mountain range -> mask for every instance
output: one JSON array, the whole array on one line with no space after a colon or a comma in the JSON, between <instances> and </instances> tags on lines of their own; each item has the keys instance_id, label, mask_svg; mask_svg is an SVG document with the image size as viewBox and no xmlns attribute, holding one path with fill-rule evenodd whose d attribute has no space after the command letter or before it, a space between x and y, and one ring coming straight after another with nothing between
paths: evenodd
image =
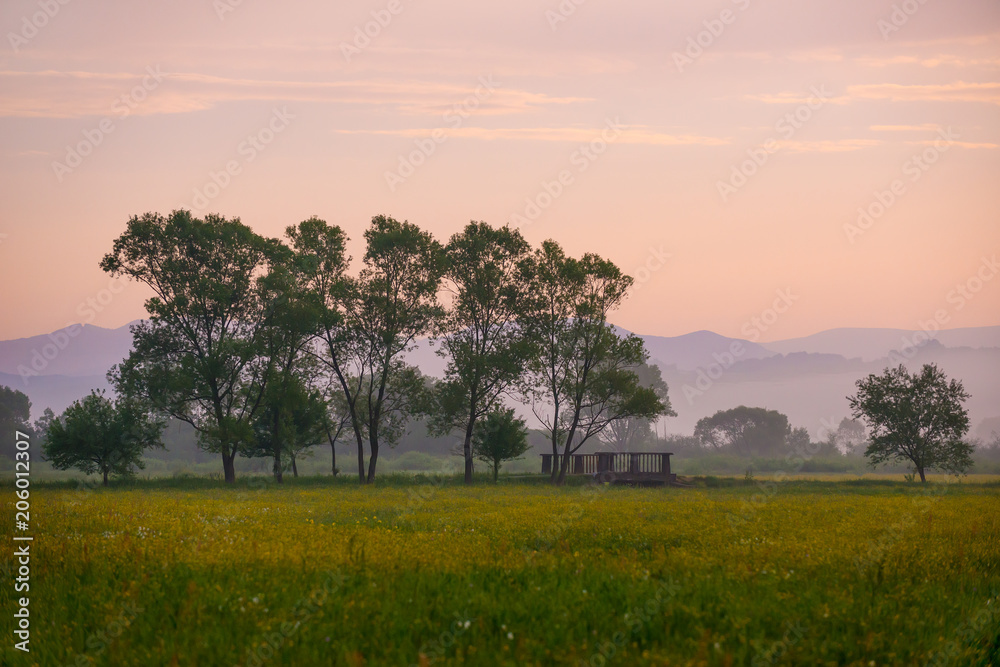
<instances>
[{"instance_id":1,"label":"mountain range","mask_svg":"<svg viewBox=\"0 0 1000 667\"><path fill-rule=\"evenodd\" d=\"M805 427L817 438L850 413L846 397L854 391L856 380L903 362L911 371L924 363L937 363L949 377L961 379L971 396L967 403L974 431L984 421L1000 417L1000 326L941 330L928 337L924 332L895 329L855 328L833 329L805 337L769 342L754 342L703 331L672 337L641 335L652 362L659 366L670 389L669 396L677 415L658 424L659 432L691 434L697 419L741 404L778 410L789 416L792 425ZM105 373L128 354L132 338L127 325L113 330L90 325L79 325L43 335L0 342L0 383L24 392L31 398L33 419L47 406L58 413L93 389L110 389ZM429 340L421 340L406 359L427 374L440 377L446 364Z\"/></svg>"}]
</instances>

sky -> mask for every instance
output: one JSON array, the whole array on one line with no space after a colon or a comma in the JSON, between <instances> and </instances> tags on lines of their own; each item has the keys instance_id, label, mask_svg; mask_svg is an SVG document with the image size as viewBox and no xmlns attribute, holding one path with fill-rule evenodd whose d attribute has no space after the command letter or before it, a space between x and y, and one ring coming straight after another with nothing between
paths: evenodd
<instances>
[{"instance_id":1,"label":"sky","mask_svg":"<svg viewBox=\"0 0 1000 667\"><path fill-rule=\"evenodd\" d=\"M637 279L632 295L611 320L641 334L674 336L702 329L769 342L838 327L952 328L1000 324L1000 187L1000 5L992 0L716 0L700 2L548 0L477 3L443 0L368 0L350 3L183 0L167 3L106 0L7 0L0 9L0 223L0 340L42 334L78 321L113 328L143 316L144 288L111 280L97 265L133 214L182 208L236 217L268 237L314 214L345 229L358 258L364 229L378 213L416 223L444 241L471 220L517 226L532 244L554 238L572 255L597 252Z\"/></svg>"}]
</instances>

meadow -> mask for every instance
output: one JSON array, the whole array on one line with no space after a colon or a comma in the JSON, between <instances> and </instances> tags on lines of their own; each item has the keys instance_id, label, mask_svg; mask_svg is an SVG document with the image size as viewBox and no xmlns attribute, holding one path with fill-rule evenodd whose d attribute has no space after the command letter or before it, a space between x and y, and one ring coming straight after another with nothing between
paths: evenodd
<instances>
[{"instance_id":1,"label":"meadow","mask_svg":"<svg viewBox=\"0 0 1000 667\"><path fill-rule=\"evenodd\" d=\"M243 478L230 488L208 479L133 481L103 489L66 482L36 485L32 494L31 654L13 651L8 629L0 662L11 665L786 665L986 665L1000 662L1000 483L936 480L925 485L880 479L850 481L697 478L691 488L642 489L583 484L554 489L538 477L465 487L449 477L388 475L366 488L347 478L303 477L279 487L264 478ZM13 488L0 487L5 499L0 541L12 544ZM2 552L4 610L12 608L12 548Z\"/></svg>"}]
</instances>

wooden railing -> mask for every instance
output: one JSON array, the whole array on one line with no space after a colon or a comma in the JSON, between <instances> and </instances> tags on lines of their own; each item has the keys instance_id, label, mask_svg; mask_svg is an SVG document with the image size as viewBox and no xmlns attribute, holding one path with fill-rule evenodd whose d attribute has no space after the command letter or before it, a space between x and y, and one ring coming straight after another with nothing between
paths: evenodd
<instances>
[{"instance_id":1,"label":"wooden railing","mask_svg":"<svg viewBox=\"0 0 1000 667\"><path fill-rule=\"evenodd\" d=\"M613 473L619 476L653 478L661 476L665 479L669 479L671 474L670 465L670 453L623 452L601 452L593 454L573 454L570 458L570 465L566 473L574 475L595 475L603 473ZM553 454L542 454L542 474L552 474ZM556 465L560 464L562 457L555 457Z\"/></svg>"}]
</instances>

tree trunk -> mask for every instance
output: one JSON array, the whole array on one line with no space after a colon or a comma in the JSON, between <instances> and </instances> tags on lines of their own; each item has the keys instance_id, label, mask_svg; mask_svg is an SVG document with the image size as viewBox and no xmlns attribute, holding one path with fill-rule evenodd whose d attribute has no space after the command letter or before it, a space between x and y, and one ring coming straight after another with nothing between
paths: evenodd
<instances>
[{"instance_id":1,"label":"tree trunk","mask_svg":"<svg viewBox=\"0 0 1000 667\"><path fill-rule=\"evenodd\" d=\"M298 477L296 461L296 458L294 454L290 454L291 460L292 465L293 477L297 478Z\"/></svg>"},{"instance_id":2,"label":"tree trunk","mask_svg":"<svg viewBox=\"0 0 1000 667\"><path fill-rule=\"evenodd\" d=\"M367 478L366 482L369 483L373 482L375 476L377 459L378 459L378 444L376 440L370 438L370 446L371 452L369 460L369 465Z\"/></svg>"},{"instance_id":3,"label":"tree trunk","mask_svg":"<svg viewBox=\"0 0 1000 667\"><path fill-rule=\"evenodd\" d=\"M465 463L464 478L464 484L470 484L473 482L473 460L471 446L474 427L474 420L470 417L467 426L463 446L464 459Z\"/></svg>"},{"instance_id":4,"label":"tree trunk","mask_svg":"<svg viewBox=\"0 0 1000 667\"><path fill-rule=\"evenodd\" d=\"M358 443L358 462L359 478L361 485L366 483L364 456L364 447L363 443L359 438Z\"/></svg>"},{"instance_id":5,"label":"tree trunk","mask_svg":"<svg viewBox=\"0 0 1000 667\"><path fill-rule=\"evenodd\" d=\"M496 462L493 467L493 471L494 483L496 484L498 481L498 473L500 465L500 463Z\"/></svg>"},{"instance_id":6,"label":"tree trunk","mask_svg":"<svg viewBox=\"0 0 1000 667\"><path fill-rule=\"evenodd\" d=\"M559 454L557 440L557 436L555 432L553 432L551 441L552 449L552 458L553 464L550 473L550 481L554 484L556 483L561 457Z\"/></svg>"},{"instance_id":7,"label":"tree trunk","mask_svg":"<svg viewBox=\"0 0 1000 667\"><path fill-rule=\"evenodd\" d=\"M338 472L336 464L336 457L335 442L331 442L332 460L332 476L336 476Z\"/></svg>"},{"instance_id":8,"label":"tree trunk","mask_svg":"<svg viewBox=\"0 0 1000 667\"><path fill-rule=\"evenodd\" d=\"M107 487L108 486L109 474L107 469L103 469L103 486Z\"/></svg>"},{"instance_id":9,"label":"tree trunk","mask_svg":"<svg viewBox=\"0 0 1000 667\"><path fill-rule=\"evenodd\" d=\"M231 484L235 483L235 471L234 460L236 455L235 450L233 453L228 455L223 451L222 456L224 471L224 479L227 484Z\"/></svg>"},{"instance_id":10,"label":"tree trunk","mask_svg":"<svg viewBox=\"0 0 1000 667\"><path fill-rule=\"evenodd\" d=\"M926 482L924 467L922 466L918 466L917 468L920 478L921 482Z\"/></svg>"}]
</instances>

